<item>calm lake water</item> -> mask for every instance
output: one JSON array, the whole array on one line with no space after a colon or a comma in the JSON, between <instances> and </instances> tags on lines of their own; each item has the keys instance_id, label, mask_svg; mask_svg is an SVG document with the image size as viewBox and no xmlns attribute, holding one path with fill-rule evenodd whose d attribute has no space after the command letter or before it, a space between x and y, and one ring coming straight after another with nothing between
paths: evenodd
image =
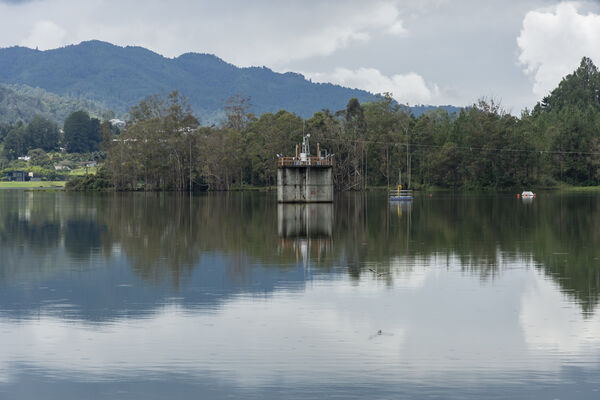
<instances>
[{"instance_id":1,"label":"calm lake water","mask_svg":"<svg viewBox=\"0 0 600 400\"><path fill-rule=\"evenodd\" d=\"M337 196L334 205L277 205L274 194L256 193L183 196L172 194L118 194L97 195L0 190L0 399L64 399L331 398L392 399L401 398L493 398L600 399L600 195L542 193L533 201L518 200L514 195L421 195L410 204L389 203L383 194Z\"/></svg>"}]
</instances>

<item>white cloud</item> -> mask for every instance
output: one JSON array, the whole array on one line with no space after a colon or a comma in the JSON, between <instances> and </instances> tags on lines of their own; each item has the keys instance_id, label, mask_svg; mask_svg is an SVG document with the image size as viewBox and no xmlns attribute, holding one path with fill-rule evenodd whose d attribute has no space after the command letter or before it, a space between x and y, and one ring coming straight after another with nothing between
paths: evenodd
<instances>
[{"instance_id":1,"label":"white cloud","mask_svg":"<svg viewBox=\"0 0 600 400\"><path fill-rule=\"evenodd\" d=\"M525 66L525 71L534 77L534 84L533 91L539 97L545 96L556 87L563 77L575 70L584 56L590 57L597 64L600 60L600 15L592 13L583 14L579 12L580 4L571 2L563 2L550 9L530 11L525 16L517 43L520 49L519 61Z\"/></svg>"},{"instance_id":2,"label":"white cloud","mask_svg":"<svg viewBox=\"0 0 600 400\"><path fill-rule=\"evenodd\" d=\"M158 0L147 0L141 8L138 1L128 0L115 1L105 0L78 1L74 0L43 0L29 3L0 4L0 46L10 46L20 42L28 46L45 48L94 39L103 40L122 45L140 45L171 57L190 51L213 53L238 65L267 65L276 67L292 61L327 55L356 43L365 43L381 35L396 36L405 33L398 6L395 0L381 0L370 2L355 0L342 2L333 0L309 3L257 1L250 6L239 1L219 2L190 2L186 0L174 0L167 4ZM14 41L18 37L28 37L23 41Z\"/></svg>"},{"instance_id":3,"label":"white cloud","mask_svg":"<svg viewBox=\"0 0 600 400\"><path fill-rule=\"evenodd\" d=\"M137 0L38 0L32 1L0 0L0 48L20 44L43 48L78 43L83 40L98 39L121 45L139 45L172 58L186 52L212 53L238 66L265 65L277 71L332 71L338 66L353 70L366 66L378 69L384 74L413 71L426 78L427 83L436 82L442 90L436 104L466 105L483 95L500 96L508 106L520 108L537 100L529 88L527 77L515 62L515 39L523 27L521 61L535 77L543 60L545 65L539 71L539 80L545 82L550 63L537 56L535 39L545 40L543 33L534 37L535 17L558 15L555 8L540 10L540 6L556 3L560 0L525 0L506 6L506 1L392 0L307 0L302 2L262 0L253 1L231 0L218 2L179 0L146 0L142 8ZM51 21L58 29L47 29L51 33L34 35L39 21ZM565 72L571 72L579 60L578 56ZM577 7L583 19L582 9L592 3L586 2ZM420 102L423 97L416 96L416 100L408 98L399 101ZM552 73L557 83L564 72ZM567 48L580 46L577 41L572 41ZM401 93L396 87L391 89L398 98ZM552 51L552 42L543 48ZM527 13L529 21L524 26L524 17ZM426 85L431 92L435 87Z\"/></svg>"},{"instance_id":4,"label":"white cloud","mask_svg":"<svg viewBox=\"0 0 600 400\"><path fill-rule=\"evenodd\" d=\"M401 35L406 33L407 32L403 25L401 21L398 21L388 27L387 32L393 35Z\"/></svg>"},{"instance_id":5,"label":"white cloud","mask_svg":"<svg viewBox=\"0 0 600 400\"><path fill-rule=\"evenodd\" d=\"M439 95L439 89L437 85L427 84L421 75L413 72L405 74L396 74L391 76L387 76L381 73L378 69L372 68L361 68L354 70L343 68L336 68L332 73L305 73L306 76L316 82L331 82L344 86L366 90L375 93L391 93L394 99L401 103L417 104L424 103L429 103L435 100Z\"/></svg>"},{"instance_id":6,"label":"white cloud","mask_svg":"<svg viewBox=\"0 0 600 400\"><path fill-rule=\"evenodd\" d=\"M23 46L34 48L38 48L42 50L50 49L58 47L64 44L64 41L67 31L55 23L47 20L42 20L34 23L29 36L20 43Z\"/></svg>"}]
</instances>

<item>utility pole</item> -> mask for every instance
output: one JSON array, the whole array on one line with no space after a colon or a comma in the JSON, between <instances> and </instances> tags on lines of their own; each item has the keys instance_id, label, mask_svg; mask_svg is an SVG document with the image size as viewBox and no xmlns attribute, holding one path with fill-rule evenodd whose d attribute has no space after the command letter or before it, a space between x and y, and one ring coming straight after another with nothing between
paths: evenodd
<instances>
[{"instance_id":1,"label":"utility pole","mask_svg":"<svg viewBox=\"0 0 600 400\"><path fill-rule=\"evenodd\" d=\"M192 161L191 142L191 133L192 132L188 133L189 137L189 191L191 195L192 189Z\"/></svg>"},{"instance_id":2,"label":"utility pole","mask_svg":"<svg viewBox=\"0 0 600 400\"><path fill-rule=\"evenodd\" d=\"M407 189L410 189L411 177L410 159L409 148L410 143L409 138L409 127L410 121L406 121L408 122L404 128L406 144L406 165L408 177L407 178Z\"/></svg>"},{"instance_id":3,"label":"utility pole","mask_svg":"<svg viewBox=\"0 0 600 400\"><path fill-rule=\"evenodd\" d=\"M407 188L408 190L410 185L410 181L409 162L409 149L408 138L407 136L406 149L406 160L408 179Z\"/></svg>"}]
</instances>

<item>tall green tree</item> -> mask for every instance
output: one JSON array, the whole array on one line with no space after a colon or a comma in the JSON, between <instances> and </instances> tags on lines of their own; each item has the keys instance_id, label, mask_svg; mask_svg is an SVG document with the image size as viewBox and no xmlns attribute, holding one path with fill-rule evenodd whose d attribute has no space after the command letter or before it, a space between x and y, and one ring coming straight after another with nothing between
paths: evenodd
<instances>
[{"instance_id":1,"label":"tall green tree","mask_svg":"<svg viewBox=\"0 0 600 400\"><path fill-rule=\"evenodd\" d=\"M112 175L115 189L137 189L140 183L145 190L186 190L197 172L194 163L198 161L195 142L196 130L199 124L198 120L192 115L190 106L176 90L165 97L155 95L147 98L131 109L130 113L131 117L127 130L119 135L118 142L110 147L106 164Z\"/></svg>"},{"instance_id":2,"label":"tall green tree","mask_svg":"<svg viewBox=\"0 0 600 400\"><path fill-rule=\"evenodd\" d=\"M59 143L59 128L55 123L38 115L37 114L28 125L26 131L26 142L29 149L39 148L48 151L57 150Z\"/></svg>"},{"instance_id":3,"label":"tall green tree","mask_svg":"<svg viewBox=\"0 0 600 400\"><path fill-rule=\"evenodd\" d=\"M23 123L19 123L15 126L11 127L8 131L4 140L4 153L9 160L15 159L18 157L25 155L28 149L25 141L26 133L26 127Z\"/></svg>"},{"instance_id":4,"label":"tall green tree","mask_svg":"<svg viewBox=\"0 0 600 400\"><path fill-rule=\"evenodd\" d=\"M364 111L357 98L351 98L347 104L344 117L345 119L345 126L346 135L351 139L349 149L349 157L352 168L353 183L352 188L356 190L361 189L365 183L365 163L366 135L367 127L364 115Z\"/></svg>"},{"instance_id":5,"label":"tall green tree","mask_svg":"<svg viewBox=\"0 0 600 400\"><path fill-rule=\"evenodd\" d=\"M87 112L83 111L76 111L69 115L65 121L64 126L64 143L68 152L76 152L80 153L97 151L102 138L100 127L100 121L95 118L91 118Z\"/></svg>"},{"instance_id":6,"label":"tall green tree","mask_svg":"<svg viewBox=\"0 0 600 400\"><path fill-rule=\"evenodd\" d=\"M248 158L252 174L252 182L262 185L274 185L276 180L276 154L288 154L293 151L296 143L300 143L302 139L303 120L295 114L282 110L274 114L270 113L262 114L259 119L251 123L246 136L246 149L241 151ZM315 141L313 141L313 147L312 152L316 151Z\"/></svg>"},{"instance_id":7,"label":"tall green tree","mask_svg":"<svg viewBox=\"0 0 600 400\"><path fill-rule=\"evenodd\" d=\"M578 68L572 73L563 78L556 88L538 104L537 111L544 111L546 112L559 111L565 107L570 107L585 108L591 106L598 110L600 109L600 72L589 57L583 57Z\"/></svg>"}]
</instances>

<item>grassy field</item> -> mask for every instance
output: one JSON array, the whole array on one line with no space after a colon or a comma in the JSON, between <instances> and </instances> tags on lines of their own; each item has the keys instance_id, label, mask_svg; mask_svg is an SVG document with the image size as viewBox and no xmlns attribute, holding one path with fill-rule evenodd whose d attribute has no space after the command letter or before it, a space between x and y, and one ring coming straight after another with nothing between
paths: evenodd
<instances>
[{"instance_id":1,"label":"grassy field","mask_svg":"<svg viewBox=\"0 0 600 400\"><path fill-rule=\"evenodd\" d=\"M30 189L42 188L44 189L53 188L60 189L64 188L65 181L38 181L34 182L0 182L0 189L19 189L23 188Z\"/></svg>"},{"instance_id":2,"label":"grassy field","mask_svg":"<svg viewBox=\"0 0 600 400\"><path fill-rule=\"evenodd\" d=\"M553 190L565 192L600 192L600 186L574 186L562 184L557 186L552 187L542 188L540 189L549 190Z\"/></svg>"},{"instance_id":3,"label":"grassy field","mask_svg":"<svg viewBox=\"0 0 600 400\"><path fill-rule=\"evenodd\" d=\"M96 174L97 170L97 167L88 167L86 172L86 168L81 168L72 170L69 174L73 176L81 176L87 174Z\"/></svg>"}]
</instances>

